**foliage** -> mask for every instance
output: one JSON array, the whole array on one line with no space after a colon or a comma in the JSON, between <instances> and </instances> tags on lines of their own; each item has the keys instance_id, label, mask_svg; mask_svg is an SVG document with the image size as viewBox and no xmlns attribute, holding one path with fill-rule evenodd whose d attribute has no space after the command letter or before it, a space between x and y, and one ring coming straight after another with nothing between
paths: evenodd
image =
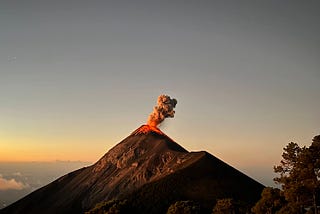
<instances>
[{"instance_id":1,"label":"foliage","mask_svg":"<svg viewBox=\"0 0 320 214\"><path fill-rule=\"evenodd\" d=\"M85 213L88 214L118 214L129 213L129 208L128 204L126 200L122 201L118 200L110 200L110 201L98 203L94 208L87 212Z\"/></svg>"},{"instance_id":2,"label":"foliage","mask_svg":"<svg viewBox=\"0 0 320 214\"><path fill-rule=\"evenodd\" d=\"M280 174L280 176L274 179L277 183L281 184L283 189L284 195L288 203L287 205L293 212L298 213L304 213L307 208L313 207L314 212L317 214L317 205L319 202L318 198L320 186L320 135L313 138L312 143L309 147L299 147L298 144L292 142L287 145L284 149L283 156L282 154L283 159L281 161L279 166L275 166L274 169L275 172Z\"/></svg>"},{"instance_id":3,"label":"foliage","mask_svg":"<svg viewBox=\"0 0 320 214\"><path fill-rule=\"evenodd\" d=\"M320 187L320 135L314 137L310 146L308 147L301 147L296 143L290 142L284 149L280 165L274 167L274 171L280 175L274 179L276 183L281 184L282 190L280 191L270 188L264 191L261 198L252 210L256 213L275 213L279 214L296 213L305 213L305 212L318 214L318 210ZM282 194L285 198L285 201L282 201Z\"/></svg>"},{"instance_id":4,"label":"foliage","mask_svg":"<svg viewBox=\"0 0 320 214\"><path fill-rule=\"evenodd\" d=\"M281 192L279 188L266 187L261 194L261 198L252 209L252 212L256 214L273 214L280 210L285 204L286 203L285 200L284 196L281 195Z\"/></svg>"},{"instance_id":5,"label":"foliage","mask_svg":"<svg viewBox=\"0 0 320 214\"><path fill-rule=\"evenodd\" d=\"M196 214L200 213L200 206L196 203L192 201L177 201L168 208L167 214Z\"/></svg>"},{"instance_id":6,"label":"foliage","mask_svg":"<svg viewBox=\"0 0 320 214\"><path fill-rule=\"evenodd\" d=\"M236 213L236 207L234 202L233 199L229 198L225 198L227 199L222 199L218 200L216 204L213 209L213 214L232 214Z\"/></svg>"}]
</instances>

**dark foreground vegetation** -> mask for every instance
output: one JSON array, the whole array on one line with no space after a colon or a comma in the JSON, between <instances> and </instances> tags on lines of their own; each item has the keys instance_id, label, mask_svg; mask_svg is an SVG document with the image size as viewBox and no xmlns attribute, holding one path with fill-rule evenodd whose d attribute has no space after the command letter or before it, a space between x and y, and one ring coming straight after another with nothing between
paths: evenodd
<instances>
[{"instance_id":1,"label":"dark foreground vegetation","mask_svg":"<svg viewBox=\"0 0 320 214\"><path fill-rule=\"evenodd\" d=\"M253 212L257 214L271 214L275 213L280 214L319 214L319 208L320 202L319 198L320 194L320 135L314 137L310 146L308 147L305 146L301 147L296 143L292 142L285 147L282 155L282 159L279 165L274 167L274 171L280 175L274 179L275 182L281 185L281 189L268 187L263 190L262 197L252 209Z\"/></svg>"},{"instance_id":2,"label":"dark foreground vegetation","mask_svg":"<svg viewBox=\"0 0 320 214\"><path fill-rule=\"evenodd\" d=\"M243 203L237 202L230 198L222 199L217 200L215 205L212 209L208 210L204 209L199 203L189 200L185 201L178 201L170 205L164 213L169 214L199 214L203 213L224 214L249 213L250 212L246 206ZM120 201L122 200L111 200L111 201L99 203L94 208L84 214L112 214L133 213L142 213L135 209L129 205L127 200Z\"/></svg>"}]
</instances>

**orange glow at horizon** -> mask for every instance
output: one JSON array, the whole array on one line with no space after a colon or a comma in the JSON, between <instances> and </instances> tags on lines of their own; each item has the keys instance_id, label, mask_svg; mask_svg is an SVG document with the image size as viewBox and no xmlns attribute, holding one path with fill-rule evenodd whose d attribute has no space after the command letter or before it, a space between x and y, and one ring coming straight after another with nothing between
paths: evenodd
<instances>
[{"instance_id":1,"label":"orange glow at horizon","mask_svg":"<svg viewBox=\"0 0 320 214\"><path fill-rule=\"evenodd\" d=\"M88 144L86 139L82 140L68 139L44 139L40 138L6 137L0 136L0 162L35 162L49 162L58 160L65 161L72 161L93 162L97 161L109 148L113 144L107 145L109 144L96 140L91 140L90 144L93 143L97 146L88 148Z\"/></svg>"}]
</instances>

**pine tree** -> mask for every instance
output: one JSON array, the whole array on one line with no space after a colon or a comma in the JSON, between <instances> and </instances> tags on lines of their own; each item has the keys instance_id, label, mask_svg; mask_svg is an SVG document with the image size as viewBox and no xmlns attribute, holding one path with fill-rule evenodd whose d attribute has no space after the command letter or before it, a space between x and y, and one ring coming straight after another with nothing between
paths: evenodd
<instances>
[{"instance_id":1,"label":"pine tree","mask_svg":"<svg viewBox=\"0 0 320 214\"><path fill-rule=\"evenodd\" d=\"M267 187L262 191L261 196L261 198L252 209L252 212L256 214L274 214L278 211L283 207L285 203L285 199L284 198L281 194L281 190L277 188Z\"/></svg>"},{"instance_id":2,"label":"pine tree","mask_svg":"<svg viewBox=\"0 0 320 214\"><path fill-rule=\"evenodd\" d=\"M318 205L318 197L320 186L320 136L315 136L312 143L310 147L301 147L297 144L292 142L285 147L282 155L282 159L279 166L275 166L274 169L275 172L280 174L280 176L275 178L276 183L278 183L282 185L283 192L287 202L288 202L287 207L281 208L280 213L292 212L295 213L304 213L306 208L312 208L315 214L318 214L317 203Z\"/></svg>"}]
</instances>

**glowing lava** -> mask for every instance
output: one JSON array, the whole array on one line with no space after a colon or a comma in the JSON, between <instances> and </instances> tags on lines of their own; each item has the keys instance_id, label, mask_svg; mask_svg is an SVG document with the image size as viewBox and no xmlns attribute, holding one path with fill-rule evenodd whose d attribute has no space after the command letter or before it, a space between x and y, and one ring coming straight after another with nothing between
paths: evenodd
<instances>
[{"instance_id":1,"label":"glowing lava","mask_svg":"<svg viewBox=\"0 0 320 214\"><path fill-rule=\"evenodd\" d=\"M142 125L141 127L134 131L131 135L148 134L146 133L153 132L161 135L165 135L162 131L155 126L146 125Z\"/></svg>"}]
</instances>

